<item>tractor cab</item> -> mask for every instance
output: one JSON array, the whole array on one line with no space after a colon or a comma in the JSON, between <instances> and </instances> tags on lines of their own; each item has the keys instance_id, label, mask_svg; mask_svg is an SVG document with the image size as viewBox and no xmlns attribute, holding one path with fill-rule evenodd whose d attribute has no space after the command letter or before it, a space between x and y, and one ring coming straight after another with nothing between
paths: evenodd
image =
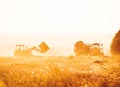
<instances>
[{"instance_id":1,"label":"tractor cab","mask_svg":"<svg viewBox=\"0 0 120 87\"><path fill-rule=\"evenodd\" d=\"M98 55L103 55L103 44L98 43L94 43L92 44L90 50L91 48L91 55L95 56Z\"/></svg>"},{"instance_id":2,"label":"tractor cab","mask_svg":"<svg viewBox=\"0 0 120 87\"><path fill-rule=\"evenodd\" d=\"M26 46L22 44L19 44L15 46L15 50L14 55L17 56L24 56L25 54L26 49L27 47Z\"/></svg>"}]
</instances>

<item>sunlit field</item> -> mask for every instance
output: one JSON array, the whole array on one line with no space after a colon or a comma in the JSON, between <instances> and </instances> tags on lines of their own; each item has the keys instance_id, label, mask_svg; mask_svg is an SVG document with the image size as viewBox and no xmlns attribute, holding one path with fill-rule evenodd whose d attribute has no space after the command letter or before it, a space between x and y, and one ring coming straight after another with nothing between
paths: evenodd
<instances>
[{"instance_id":1,"label":"sunlit field","mask_svg":"<svg viewBox=\"0 0 120 87\"><path fill-rule=\"evenodd\" d=\"M0 0L0 61L0 87L120 87L120 0L11 0Z\"/></svg>"},{"instance_id":2,"label":"sunlit field","mask_svg":"<svg viewBox=\"0 0 120 87\"><path fill-rule=\"evenodd\" d=\"M85 56L75 57L71 56L67 57L63 56L57 57L47 56L43 56L45 57L11 57L5 58L1 57L0 60L0 87L120 87L120 56L113 57L99 56L101 57L89 56Z\"/></svg>"}]
</instances>

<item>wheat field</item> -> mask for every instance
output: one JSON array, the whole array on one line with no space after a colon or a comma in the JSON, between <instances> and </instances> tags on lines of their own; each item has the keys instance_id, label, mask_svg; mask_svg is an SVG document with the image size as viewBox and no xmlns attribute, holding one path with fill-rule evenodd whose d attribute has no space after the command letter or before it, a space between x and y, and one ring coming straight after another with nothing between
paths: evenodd
<instances>
[{"instance_id":1,"label":"wheat field","mask_svg":"<svg viewBox=\"0 0 120 87\"><path fill-rule=\"evenodd\" d=\"M1 57L0 60L0 87L120 87L120 56L112 57L101 56L97 57L93 56L79 56L81 57L68 56L70 57L62 56L57 57L53 56L47 56L41 57L43 56L39 57L5 57L7 58Z\"/></svg>"}]
</instances>

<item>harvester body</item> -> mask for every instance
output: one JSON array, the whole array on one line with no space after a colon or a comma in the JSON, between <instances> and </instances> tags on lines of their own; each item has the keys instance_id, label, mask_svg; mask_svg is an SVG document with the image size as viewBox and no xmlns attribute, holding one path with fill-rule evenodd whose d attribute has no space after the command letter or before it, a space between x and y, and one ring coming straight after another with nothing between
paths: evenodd
<instances>
[{"instance_id":1,"label":"harvester body","mask_svg":"<svg viewBox=\"0 0 120 87\"><path fill-rule=\"evenodd\" d=\"M79 41L75 43L74 46L74 52L76 56L84 55L88 55L95 56L103 55L103 44L97 43L92 43L94 44L88 43L84 43L83 41Z\"/></svg>"},{"instance_id":2,"label":"harvester body","mask_svg":"<svg viewBox=\"0 0 120 87\"><path fill-rule=\"evenodd\" d=\"M34 46L30 48L29 48L23 44L17 44L15 47L14 57L15 56L33 56L32 51L33 53L33 49L34 50L40 53L46 53L49 49L48 45L44 42L42 42L38 47Z\"/></svg>"}]
</instances>

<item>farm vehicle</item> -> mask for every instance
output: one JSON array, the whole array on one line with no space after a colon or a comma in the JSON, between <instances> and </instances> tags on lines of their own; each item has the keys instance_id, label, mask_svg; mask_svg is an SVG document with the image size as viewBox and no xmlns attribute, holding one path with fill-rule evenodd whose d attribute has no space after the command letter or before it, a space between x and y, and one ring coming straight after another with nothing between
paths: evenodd
<instances>
[{"instance_id":1,"label":"farm vehicle","mask_svg":"<svg viewBox=\"0 0 120 87\"><path fill-rule=\"evenodd\" d=\"M103 44L97 43L92 43L94 44L89 43L85 43L82 41L77 41L74 45L74 52L76 56L84 55L88 55L95 56L104 55L103 52Z\"/></svg>"},{"instance_id":2,"label":"farm vehicle","mask_svg":"<svg viewBox=\"0 0 120 87\"><path fill-rule=\"evenodd\" d=\"M38 47L34 46L29 48L23 44L17 44L15 47L14 57L15 56L33 56L32 52L35 51L39 52L40 53L46 53L49 49L48 45L44 42L42 42Z\"/></svg>"}]
</instances>

